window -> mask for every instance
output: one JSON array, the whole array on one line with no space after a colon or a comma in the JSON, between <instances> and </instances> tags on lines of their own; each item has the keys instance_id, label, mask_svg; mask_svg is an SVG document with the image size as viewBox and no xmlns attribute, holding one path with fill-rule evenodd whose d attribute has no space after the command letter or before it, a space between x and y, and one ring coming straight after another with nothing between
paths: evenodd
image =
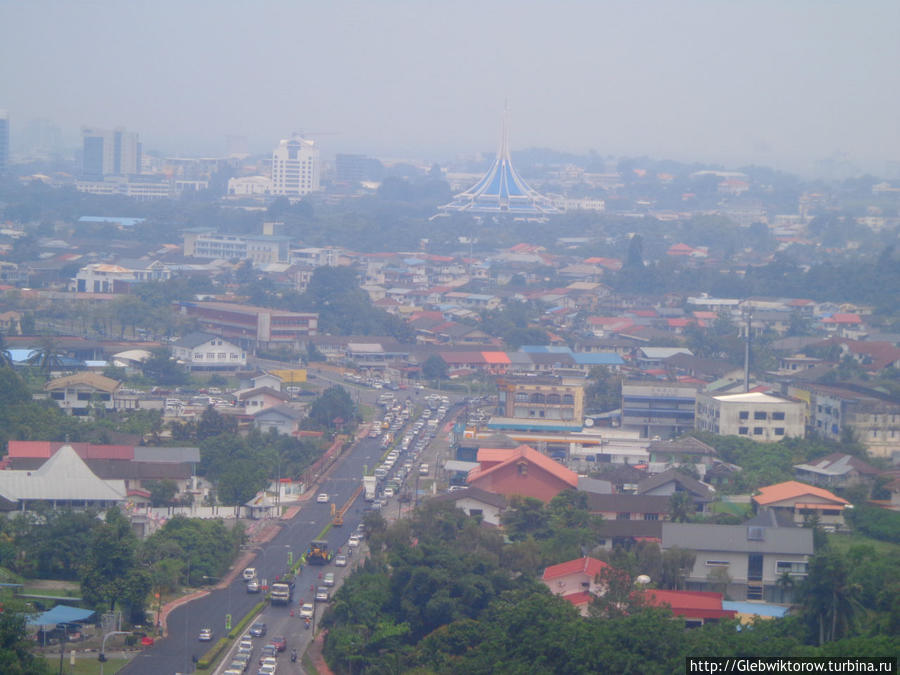
<instances>
[{"instance_id":1,"label":"window","mask_svg":"<svg viewBox=\"0 0 900 675\"><path fill-rule=\"evenodd\" d=\"M754 427L753 434L756 435L763 435L763 427Z\"/></svg>"},{"instance_id":2,"label":"window","mask_svg":"<svg viewBox=\"0 0 900 675\"><path fill-rule=\"evenodd\" d=\"M745 420L749 419L749 411L740 411L739 414L739 419L741 420Z\"/></svg>"},{"instance_id":3,"label":"window","mask_svg":"<svg viewBox=\"0 0 900 675\"><path fill-rule=\"evenodd\" d=\"M785 429L782 427L776 427L774 430L774 434L777 436L783 436L785 433Z\"/></svg>"},{"instance_id":4,"label":"window","mask_svg":"<svg viewBox=\"0 0 900 675\"><path fill-rule=\"evenodd\" d=\"M616 520L631 520L631 513L629 512L621 512L616 514Z\"/></svg>"},{"instance_id":5,"label":"window","mask_svg":"<svg viewBox=\"0 0 900 675\"><path fill-rule=\"evenodd\" d=\"M763 411L755 411L754 414L754 419L757 420L766 420L767 418L767 413Z\"/></svg>"},{"instance_id":6,"label":"window","mask_svg":"<svg viewBox=\"0 0 900 675\"><path fill-rule=\"evenodd\" d=\"M527 402L528 400L528 394L523 392L519 392L515 394L515 401L518 402Z\"/></svg>"},{"instance_id":7,"label":"window","mask_svg":"<svg viewBox=\"0 0 900 675\"><path fill-rule=\"evenodd\" d=\"M748 433L748 427L739 427L738 431L739 435L747 435Z\"/></svg>"},{"instance_id":8,"label":"window","mask_svg":"<svg viewBox=\"0 0 900 675\"><path fill-rule=\"evenodd\" d=\"M644 520L647 521L658 521L659 519L659 514L657 513L645 513L644 516Z\"/></svg>"},{"instance_id":9,"label":"window","mask_svg":"<svg viewBox=\"0 0 900 675\"><path fill-rule=\"evenodd\" d=\"M707 560L705 564L706 566L715 567L727 567L730 565L729 561L717 560Z\"/></svg>"},{"instance_id":10,"label":"window","mask_svg":"<svg viewBox=\"0 0 900 675\"><path fill-rule=\"evenodd\" d=\"M780 575L784 573L793 574L807 574L807 563L800 561L776 561L776 574Z\"/></svg>"},{"instance_id":11,"label":"window","mask_svg":"<svg viewBox=\"0 0 900 675\"><path fill-rule=\"evenodd\" d=\"M784 420L785 418L785 413L783 412L773 412L772 415L772 419L775 420Z\"/></svg>"}]
</instances>

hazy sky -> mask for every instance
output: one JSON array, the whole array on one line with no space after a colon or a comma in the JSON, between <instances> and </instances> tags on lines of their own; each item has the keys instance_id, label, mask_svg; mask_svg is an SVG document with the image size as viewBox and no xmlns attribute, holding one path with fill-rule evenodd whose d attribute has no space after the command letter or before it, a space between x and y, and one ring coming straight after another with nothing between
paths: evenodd
<instances>
[{"instance_id":1,"label":"hazy sky","mask_svg":"<svg viewBox=\"0 0 900 675\"><path fill-rule=\"evenodd\" d=\"M511 103L511 148L540 146L573 151L774 164L794 169L839 151L878 171L886 160L900 160L900 3L895 0L714 0L530 1L374 0L364 3L288 0L0 1L0 107L10 111L13 133L33 117L49 117L73 140L80 125L123 126L140 132L148 150L223 152L225 134L247 135L252 150L268 150L292 131L335 132L318 138L325 155L338 151L436 159L495 148L504 99Z\"/></svg>"}]
</instances>

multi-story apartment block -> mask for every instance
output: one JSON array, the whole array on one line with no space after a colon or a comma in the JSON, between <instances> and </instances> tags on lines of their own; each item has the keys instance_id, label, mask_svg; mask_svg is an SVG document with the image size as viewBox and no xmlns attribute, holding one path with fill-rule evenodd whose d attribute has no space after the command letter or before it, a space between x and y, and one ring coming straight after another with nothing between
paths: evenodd
<instances>
[{"instance_id":1,"label":"multi-story apartment block","mask_svg":"<svg viewBox=\"0 0 900 675\"><path fill-rule=\"evenodd\" d=\"M319 151L314 142L295 135L290 140L282 140L273 153L272 160L272 194L293 197L301 197L320 189L320 180Z\"/></svg>"},{"instance_id":2,"label":"multi-story apartment block","mask_svg":"<svg viewBox=\"0 0 900 675\"><path fill-rule=\"evenodd\" d=\"M696 386L670 382L627 380L622 383L622 427L639 431L641 437L667 439L677 437L694 428L695 406L697 391Z\"/></svg>"},{"instance_id":3,"label":"multi-story apartment block","mask_svg":"<svg viewBox=\"0 0 900 675\"><path fill-rule=\"evenodd\" d=\"M225 302L180 302L181 312L190 318L195 318L204 329L221 336L240 345L256 345L264 347L278 345L291 345L297 348L310 337L317 334L318 313L292 312Z\"/></svg>"},{"instance_id":4,"label":"multi-story apartment block","mask_svg":"<svg viewBox=\"0 0 900 675\"><path fill-rule=\"evenodd\" d=\"M128 293L131 284L169 280L172 275L171 270L159 261L154 261L140 265L128 266L112 264L98 263L86 265L77 274L71 287L75 292L92 293Z\"/></svg>"},{"instance_id":5,"label":"multi-story apartment block","mask_svg":"<svg viewBox=\"0 0 900 675\"><path fill-rule=\"evenodd\" d=\"M758 392L750 392L738 394L717 396L706 394L697 394L695 427L699 430L707 431L722 435L733 435L744 436L760 442L775 442L787 437L805 437L805 405L803 401L784 398Z\"/></svg>"},{"instance_id":6,"label":"multi-story apartment block","mask_svg":"<svg viewBox=\"0 0 900 675\"><path fill-rule=\"evenodd\" d=\"M250 259L254 265L288 262L290 238L271 235L239 235L221 234L212 229L202 228L193 228L183 231L184 256L209 259L242 260Z\"/></svg>"},{"instance_id":7,"label":"multi-story apartment block","mask_svg":"<svg viewBox=\"0 0 900 675\"><path fill-rule=\"evenodd\" d=\"M519 426L525 425L529 422L536 422L541 428L554 424L563 429L581 428L583 416L584 392L584 379L545 375L536 376L509 376L498 381L499 396L498 415ZM500 421L495 418L492 422L493 427Z\"/></svg>"},{"instance_id":8,"label":"multi-story apartment block","mask_svg":"<svg viewBox=\"0 0 900 675\"><path fill-rule=\"evenodd\" d=\"M82 174L85 179L97 181L107 176L120 176L140 174L142 161L142 146L137 133L127 131L123 128L117 128L112 130L87 127L82 127L83 152L82 161Z\"/></svg>"}]
</instances>

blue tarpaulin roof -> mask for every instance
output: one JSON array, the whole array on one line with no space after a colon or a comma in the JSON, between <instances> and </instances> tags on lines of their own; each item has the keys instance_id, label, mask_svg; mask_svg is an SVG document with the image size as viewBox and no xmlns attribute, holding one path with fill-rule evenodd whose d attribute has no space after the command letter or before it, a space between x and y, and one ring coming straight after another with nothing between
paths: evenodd
<instances>
[{"instance_id":1,"label":"blue tarpaulin roof","mask_svg":"<svg viewBox=\"0 0 900 675\"><path fill-rule=\"evenodd\" d=\"M30 619L28 623L31 625L42 625L40 626L54 625L62 623L76 623L84 621L93 615L95 611L64 605L58 605L52 609Z\"/></svg>"}]
</instances>

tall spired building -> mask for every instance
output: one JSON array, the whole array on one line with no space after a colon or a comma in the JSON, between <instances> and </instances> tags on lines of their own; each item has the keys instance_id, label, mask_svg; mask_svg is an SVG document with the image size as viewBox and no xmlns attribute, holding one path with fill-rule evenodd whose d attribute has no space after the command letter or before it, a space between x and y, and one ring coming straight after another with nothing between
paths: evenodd
<instances>
[{"instance_id":1,"label":"tall spired building","mask_svg":"<svg viewBox=\"0 0 900 675\"><path fill-rule=\"evenodd\" d=\"M529 186L513 167L509 152L508 129L508 107L504 112L501 131L501 142L496 158L491 167L479 181L467 190L456 195L450 203L440 207L441 211L454 212L466 212L474 214L507 214L526 219L533 219L561 212L550 200Z\"/></svg>"}]
</instances>

